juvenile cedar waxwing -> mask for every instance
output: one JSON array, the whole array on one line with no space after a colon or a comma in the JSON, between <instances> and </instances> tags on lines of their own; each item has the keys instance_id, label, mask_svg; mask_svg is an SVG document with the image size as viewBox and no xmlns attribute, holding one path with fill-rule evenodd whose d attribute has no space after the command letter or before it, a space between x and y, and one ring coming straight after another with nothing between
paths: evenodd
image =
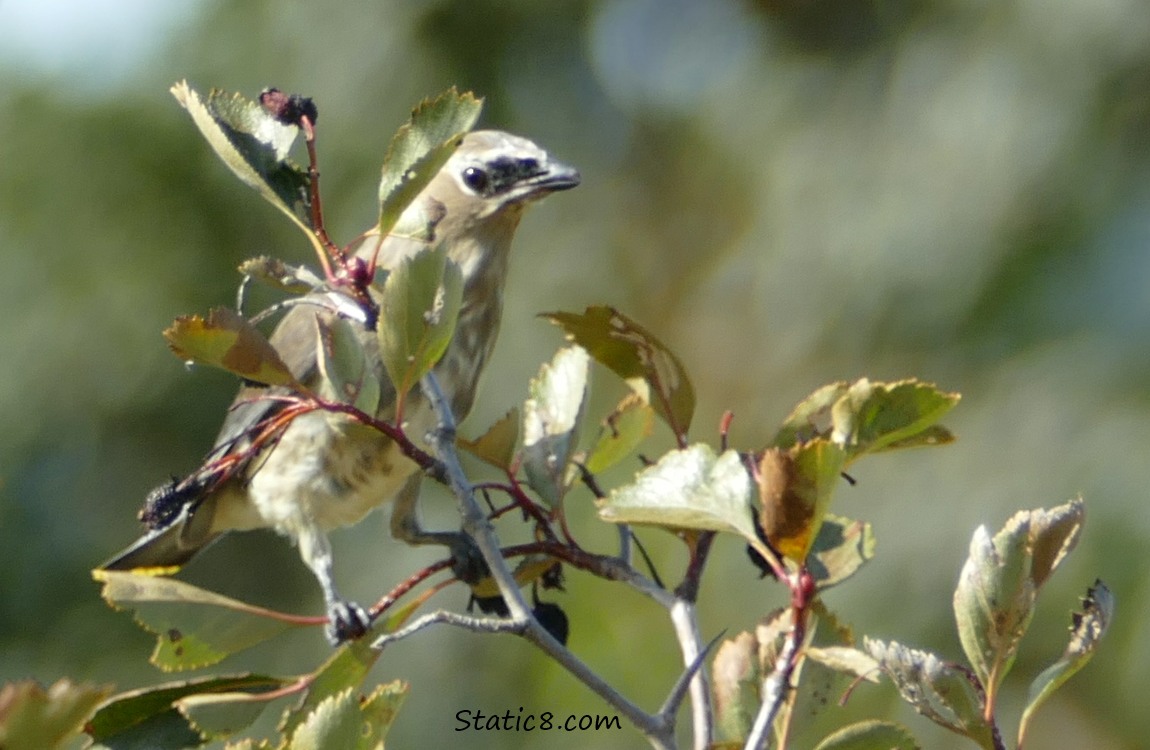
<instances>
[{"instance_id":1,"label":"juvenile cedar waxwing","mask_svg":"<svg viewBox=\"0 0 1150 750\"><path fill-rule=\"evenodd\" d=\"M325 532L355 523L384 502L395 500L391 524L393 535L414 544L456 544L460 534L423 532L415 511L421 473L389 438L340 414L315 410L295 417L279 437L256 451L248 451L254 438L285 405L266 396L288 393L282 388L243 387L227 415L215 445L201 469L186 478L153 490L140 516L150 531L101 567L105 569L172 573L224 532L271 527L293 540L323 589L329 621L326 632L333 643L362 635L371 623L364 609L340 596L333 581L331 548ZM441 217L435 227L435 240L446 244L448 257L460 267L464 284L460 313L453 339L434 370L458 421L471 410L478 379L496 341L511 241L526 206L548 194L577 186L580 174L528 140L500 131L478 131L467 134L447 163L407 210ZM293 305L269 339L298 381L311 388L317 381L317 320L328 325L335 319L330 290L314 295L316 303ZM355 254L369 261L378 248L377 267L390 270L427 244L391 235L364 242ZM356 323L368 360L383 387L375 417L390 421L395 417L395 393L380 360L376 332ZM437 422L416 388L405 403L403 429L417 443ZM242 463L221 480L218 467L231 456Z\"/></svg>"}]
</instances>

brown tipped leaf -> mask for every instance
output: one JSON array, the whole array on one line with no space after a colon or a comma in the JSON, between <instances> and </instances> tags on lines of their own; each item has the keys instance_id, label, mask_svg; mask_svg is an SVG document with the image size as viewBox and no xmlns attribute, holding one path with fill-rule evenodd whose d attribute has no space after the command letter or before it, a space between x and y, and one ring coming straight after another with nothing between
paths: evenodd
<instances>
[{"instance_id":1,"label":"brown tipped leaf","mask_svg":"<svg viewBox=\"0 0 1150 750\"><path fill-rule=\"evenodd\" d=\"M671 428L680 441L685 440L695 408L695 397L692 385L679 358L650 332L614 308L605 306L588 307L582 314L564 312L544 313L544 317L563 328L571 340L585 348L593 358L621 377Z\"/></svg>"},{"instance_id":2,"label":"brown tipped leaf","mask_svg":"<svg viewBox=\"0 0 1150 750\"><path fill-rule=\"evenodd\" d=\"M213 366L225 370L255 383L285 386L297 390L303 389L275 349L262 334L244 318L231 310L222 307L211 310L206 319L196 315L179 317L163 334L173 352L184 361Z\"/></svg>"}]
</instances>

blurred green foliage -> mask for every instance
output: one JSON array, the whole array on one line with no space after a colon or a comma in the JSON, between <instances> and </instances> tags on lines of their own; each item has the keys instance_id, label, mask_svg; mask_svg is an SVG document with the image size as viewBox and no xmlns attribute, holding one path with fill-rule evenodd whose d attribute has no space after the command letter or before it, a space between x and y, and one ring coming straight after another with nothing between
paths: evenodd
<instances>
[{"instance_id":1,"label":"blurred green foliage","mask_svg":"<svg viewBox=\"0 0 1150 750\"><path fill-rule=\"evenodd\" d=\"M135 23L129 3L101 20L120 31L84 48L70 39L82 23L16 45L73 57L43 74L27 59L0 57L0 258L0 419L0 679L70 677L131 687L160 680L146 660L149 639L101 602L87 571L135 534L134 512L148 488L199 463L235 385L226 375L183 369L159 336L174 316L232 302L239 261L262 253L310 263L306 242L217 162L166 91L177 79L249 93L269 84L315 97L322 113L319 145L329 229L344 243L376 220L375 188L387 139L417 100L454 84L488 97L484 124L524 133L582 170L585 187L532 213L519 235L502 338L466 432L477 434L515 403L559 339L534 313L609 302L645 324L682 356L700 398L693 433L711 439L723 409L734 409L733 446L760 446L796 399L831 379L920 377L965 395L949 424L960 438L951 448L876 461L842 497L842 512L872 521L879 546L871 566L827 600L858 631L958 654L949 601L971 531L981 522L996 528L1014 509L1053 505L1082 492L1089 514L1080 548L1050 587L1015 670L1031 675L1061 652L1075 597L1100 574L1119 600L1117 621L1098 657L1035 718L1031 746L1140 747L1150 722L1135 697L1150 691L1150 651L1138 613L1147 608L1145 468L1150 442L1150 19L1140 1L820 0L684 0L275 3L207 3L159 31ZM450 743L457 709L605 712L605 707L520 642L437 630L386 652L378 678L410 677L413 690L390 738L400 748L430 737ZM667 624L638 598L577 577L568 583L573 648L627 693L652 707L679 669ZM318 612L307 574L284 542L267 533L225 540L193 566L192 577L251 601ZM747 626L778 597L733 544L717 548L700 600L704 636ZM429 559L389 542L380 516L334 538L349 595L367 601ZM859 689L846 710L858 717L891 712L933 749L961 746L899 708L892 689ZM310 633L252 655L242 666L284 671L317 661L323 638ZM514 735L517 747L585 747L588 735ZM581 538L611 540L587 501L582 523L574 495L567 503ZM149 43L135 67L118 64L133 29ZM597 747L633 747L639 738L625 731L591 737ZM451 504L429 492L429 516L449 525ZM679 564L677 547L651 538L656 557ZM508 736L468 736L473 747L508 747ZM1026 685L1007 683L1004 700L1023 701Z\"/></svg>"}]
</instances>

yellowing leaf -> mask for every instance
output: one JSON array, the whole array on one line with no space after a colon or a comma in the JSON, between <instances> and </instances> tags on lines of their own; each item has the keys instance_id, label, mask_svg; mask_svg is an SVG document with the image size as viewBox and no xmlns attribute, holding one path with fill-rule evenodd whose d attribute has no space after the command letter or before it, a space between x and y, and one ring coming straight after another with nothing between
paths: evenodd
<instances>
[{"instance_id":1,"label":"yellowing leaf","mask_svg":"<svg viewBox=\"0 0 1150 750\"><path fill-rule=\"evenodd\" d=\"M760 522L770 544L784 556L796 562L804 562L819 531L828 508L845 460L845 452L839 445L821 438L794 446L786 451L776 448L766 450L759 464Z\"/></svg>"},{"instance_id":2,"label":"yellowing leaf","mask_svg":"<svg viewBox=\"0 0 1150 750\"><path fill-rule=\"evenodd\" d=\"M518 439L520 422L518 409L511 409L482 435L473 441L459 438L458 442L461 447L480 459L504 471L510 468Z\"/></svg>"},{"instance_id":3,"label":"yellowing leaf","mask_svg":"<svg viewBox=\"0 0 1150 750\"><path fill-rule=\"evenodd\" d=\"M653 431L655 411L635 394L631 393L623 399L605 419L599 435L589 452L585 464L589 472L598 473L605 471L630 455Z\"/></svg>"},{"instance_id":4,"label":"yellowing leaf","mask_svg":"<svg viewBox=\"0 0 1150 750\"><path fill-rule=\"evenodd\" d=\"M563 328L570 339L587 350L593 358L623 378L632 389L650 405L680 439L685 439L695 408L694 390L684 368L676 355L651 333L613 307L597 306L588 308L581 314L564 312L544 313L544 317Z\"/></svg>"},{"instance_id":5,"label":"yellowing leaf","mask_svg":"<svg viewBox=\"0 0 1150 750\"><path fill-rule=\"evenodd\" d=\"M216 308L210 311L207 319L197 316L181 316L163 334L173 352L183 360L218 367L255 383L286 386L298 390L303 389L274 348L263 335L245 319L227 308Z\"/></svg>"},{"instance_id":6,"label":"yellowing leaf","mask_svg":"<svg viewBox=\"0 0 1150 750\"><path fill-rule=\"evenodd\" d=\"M232 654L269 639L291 628L303 626L288 616L204 590L180 581L128 572L100 570L99 578L104 584L102 595L113 607L133 609L140 625L157 636L157 643L151 659L153 664L167 671L198 668L216 663Z\"/></svg>"},{"instance_id":7,"label":"yellowing leaf","mask_svg":"<svg viewBox=\"0 0 1150 750\"><path fill-rule=\"evenodd\" d=\"M111 691L110 686L97 686L89 684L77 684L62 678L47 689L31 679L8 683L0 687L0 747L16 750L20 748L59 748L68 740L70 747L74 745L86 719L95 708Z\"/></svg>"}]
</instances>

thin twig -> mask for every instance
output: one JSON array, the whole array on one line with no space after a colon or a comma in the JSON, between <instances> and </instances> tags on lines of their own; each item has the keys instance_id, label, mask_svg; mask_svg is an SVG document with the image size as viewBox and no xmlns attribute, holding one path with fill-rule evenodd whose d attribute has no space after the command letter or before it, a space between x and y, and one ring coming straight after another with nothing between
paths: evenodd
<instances>
[{"instance_id":1,"label":"thin twig","mask_svg":"<svg viewBox=\"0 0 1150 750\"><path fill-rule=\"evenodd\" d=\"M787 695L798 660L799 651L806 637L807 623L816 592L813 578L805 567L801 568L786 580L791 590L792 627L777 657L771 673L764 680L762 692L763 699L751 731L744 746L745 750L762 750L766 748L773 723Z\"/></svg>"}]
</instances>

